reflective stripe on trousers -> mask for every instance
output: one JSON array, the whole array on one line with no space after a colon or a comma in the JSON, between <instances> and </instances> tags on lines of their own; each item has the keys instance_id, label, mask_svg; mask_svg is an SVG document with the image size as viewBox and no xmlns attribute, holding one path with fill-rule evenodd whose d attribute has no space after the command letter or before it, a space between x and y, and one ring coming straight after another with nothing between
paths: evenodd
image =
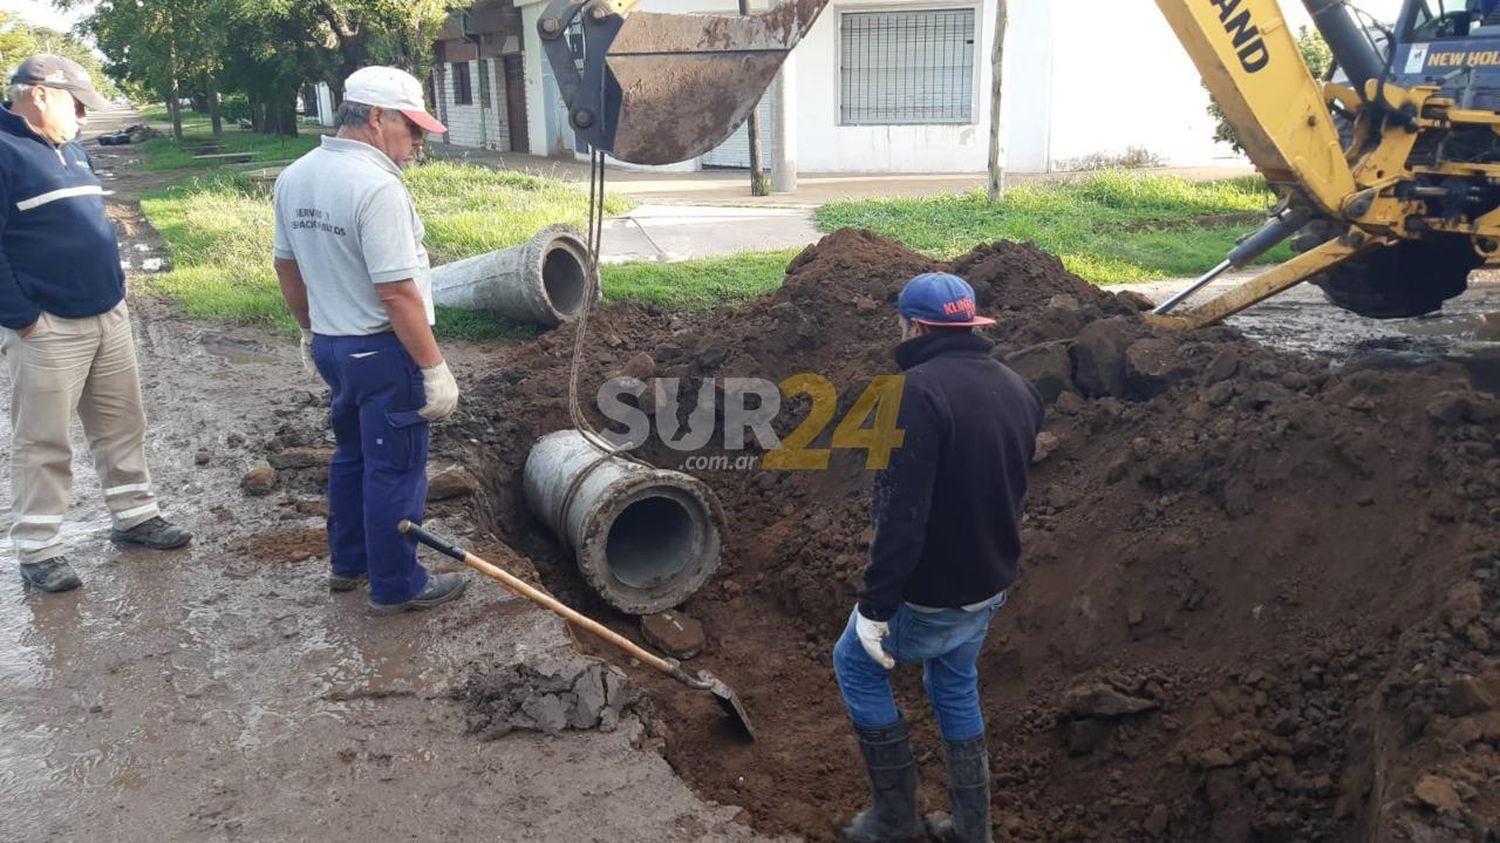
<instances>
[{"instance_id":1,"label":"reflective stripe on trousers","mask_svg":"<svg viewBox=\"0 0 1500 843\"><path fill-rule=\"evenodd\" d=\"M59 532L69 502L73 452L68 433L74 411L80 418L115 526L126 530L160 514L150 484L144 449L145 423L135 351L128 310L124 302L101 315L72 320L43 313L31 334L23 339L17 331L0 328L0 352L12 383L10 410L13 427L11 463L12 525L9 536L20 562L32 563L60 556L67 552Z\"/></svg>"}]
</instances>

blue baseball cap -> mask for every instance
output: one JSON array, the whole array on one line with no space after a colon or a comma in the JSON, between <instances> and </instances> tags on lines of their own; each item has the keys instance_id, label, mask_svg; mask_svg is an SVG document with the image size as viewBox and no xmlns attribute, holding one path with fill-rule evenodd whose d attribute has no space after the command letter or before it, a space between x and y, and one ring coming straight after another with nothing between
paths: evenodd
<instances>
[{"instance_id":1,"label":"blue baseball cap","mask_svg":"<svg viewBox=\"0 0 1500 843\"><path fill-rule=\"evenodd\" d=\"M995 320L976 315L975 295L972 288L963 278L947 273L925 273L910 280L903 289L898 300L898 308L901 315L920 324L937 327L981 327L995 324Z\"/></svg>"}]
</instances>

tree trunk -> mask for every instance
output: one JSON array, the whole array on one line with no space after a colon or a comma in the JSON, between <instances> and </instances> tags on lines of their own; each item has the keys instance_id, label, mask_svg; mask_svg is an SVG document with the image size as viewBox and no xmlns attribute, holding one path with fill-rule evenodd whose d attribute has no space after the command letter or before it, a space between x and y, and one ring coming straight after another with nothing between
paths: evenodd
<instances>
[{"instance_id":1,"label":"tree trunk","mask_svg":"<svg viewBox=\"0 0 1500 843\"><path fill-rule=\"evenodd\" d=\"M750 112L747 122L747 130L749 134L749 160L751 179L751 192L753 196L767 196L770 192L770 187L764 172L761 145L759 101ZM738 0L739 13L744 17L750 14L749 0Z\"/></svg>"},{"instance_id":2,"label":"tree trunk","mask_svg":"<svg viewBox=\"0 0 1500 843\"><path fill-rule=\"evenodd\" d=\"M181 108L177 81L175 77L171 82L168 99L168 108L171 124L172 135L179 142L183 140L183 134Z\"/></svg>"},{"instance_id":3,"label":"tree trunk","mask_svg":"<svg viewBox=\"0 0 1500 843\"><path fill-rule=\"evenodd\" d=\"M990 136L988 168L989 173L988 188L988 200L995 203L1002 198L1004 193L1005 161L1005 142L1002 110L1003 96L1003 61L1006 35L1008 27L1008 0L997 0L997 16L992 51L991 129Z\"/></svg>"},{"instance_id":4,"label":"tree trunk","mask_svg":"<svg viewBox=\"0 0 1500 843\"><path fill-rule=\"evenodd\" d=\"M753 196L766 196L770 194L770 184L763 167L763 162L759 113L759 103L756 108L751 111L747 123L747 127L750 134L749 141L750 170L751 174L751 191Z\"/></svg>"},{"instance_id":5,"label":"tree trunk","mask_svg":"<svg viewBox=\"0 0 1500 843\"><path fill-rule=\"evenodd\" d=\"M274 133L282 136L293 137L298 136L298 120L296 112L296 89L292 88L291 92L283 95L274 107Z\"/></svg>"},{"instance_id":6,"label":"tree trunk","mask_svg":"<svg viewBox=\"0 0 1500 843\"><path fill-rule=\"evenodd\" d=\"M218 81L215 77L210 75L207 79L208 101L213 136L218 137L223 134L220 97Z\"/></svg>"},{"instance_id":7,"label":"tree trunk","mask_svg":"<svg viewBox=\"0 0 1500 843\"><path fill-rule=\"evenodd\" d=\"M169 70L170 74L169 93L170 97L169 110L172 121L172 130L174 138L179 142L183 140L183 135L180 102L181 98L176 48L174 46L169 49Z\"/></svg>"}]
</instances>

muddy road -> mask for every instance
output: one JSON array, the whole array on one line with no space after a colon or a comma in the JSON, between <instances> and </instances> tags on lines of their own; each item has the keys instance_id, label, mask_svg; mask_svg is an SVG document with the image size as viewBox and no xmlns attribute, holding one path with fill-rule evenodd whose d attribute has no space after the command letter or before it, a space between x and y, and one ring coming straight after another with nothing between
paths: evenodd
<instances>
[{"instance_id":1,"label":"muddy road","mask_svg":"<svg viewBox=\"0 0 1500 843\"><path fill-rule=\"evenodd\" d=\"M1469 369L1479 387L1500 392L1500 270L1475 272L1466 293L1447 302L1440 313L1414 319L1368 320L1330 305L1316 287L1301 285L1231 318L1227 323L1244 332L1246 336L1270 347L1327 359L1334 368L1353 362L1361 364L1415 365L1434 359L1452 359ZM1183 279L1110 287L1137 291L1154 301L1161 301L1186 283ZM1187 307L1207 300L1216 292L1255 276L1253 272L1231 273L1190 300Z\"/></svg>"},{"instance_id":2,"label":"muddy road","mask_svg":"<svg viewBox=\"0 0 1500 843\"><path fill-rule=\"evenodd\" d=\"M440 612L377 619L366 614L363 593L329 595L317 495L310 485L249 499L237 487L242 473L264 459L259 448L288 416L317 414L315 384L305 381L288 342L251 333L224 332L178 321L153 302L140 302L134 310L151 424L149 457L166 515L196 532L189 549L163 554L118 550L107 542L108 521L81 437L75 435L75 502L67 518L72 560L86 584L76 592L42 597L25 593L8 557L0 591L0 839L375 839L452 837L461 839L680 840L741 836L734 810L705 805L681 784L658 754L631 746L642 737L635 721L612 733L570 732L555 738L524 734L484 743L465 733L465 709L447 696L476 660L532 664L579 659L562 623L490 584L474 582L466 598ZM473 535L461 509L434 527L456 536ZM8 480L0 485L0 506L8 507ZM0 441L9 441L9 421L0 421Z\"/></svg>"},{"instance_id":3,"label":"muddy road","mask_svg":"<svg viewBox=\"0 0 1500 843\"><path fill-rule=\"evenodd\" d=\"M330 595L317 479L288 473L268 496L248 497L238 488L243 473L262 462L278 428L322 431L322 386L302 373L290 338L182 321L160 302L131 300L148 411L150 467L167 517L193 530L197 539L185 550L163 553L124 551L111 546L98 482L75 421L74 501L67 518L70 557L85 585L70 594L40 596L23 592L8 545L0 554L0 840L328 839L687 840L752 838L733 808L706 804L677 779L632 715L612 731L567 731L556 737L521 732L488 743L468 734L465 705L449 697L476 663L518 664L558 672L586 665L561 622L488 582L473 582L466 598L439 611L379 619L366 614L364 592ZM135 281L143 260L160 254L124 189L111 207ZM430 508L435 528L485 549L462 499ZM89 144L102 171L125 174L131 159ZM450 357L461 371L479 350L452 347ZM9 414L0 414L0 448L9 451ZM9 478L0 478L0 510L9 511ZM454 455L433 452L434 471L454 462ZM0 406L9 405L10 383L0 379ZM430 568L450 569L434 556Z\"/></svg>"}]
</instances>

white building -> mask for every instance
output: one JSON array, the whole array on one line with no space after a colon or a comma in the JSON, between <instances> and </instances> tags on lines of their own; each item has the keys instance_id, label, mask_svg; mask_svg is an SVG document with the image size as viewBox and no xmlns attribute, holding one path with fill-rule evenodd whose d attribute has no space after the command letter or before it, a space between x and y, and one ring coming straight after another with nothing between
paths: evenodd
<instances>
[{"instance_id":1,"label":"white building","mask_svg":"<svg viewBox=\"0 0 1500 843\"><path fill-rule=\"evenodd\" d=\"M452 15L439 33L434 56L435 69L428 81L428 93L440 119L450 129L441 142L505 152L526 152L531 149L527 137L527 108L523 78L521 13L508 1L480 0L466 11Z\"/></svg>"},{"instance_id":2,"label":"white building","mask_svg":"<svg viewBox=\"0 0 1500 843\"><path fill-rule=\"evenodd\" d=\"M785 119L802 172L976 172L986 169L990 120L991 53L997 6L992 0L832 0L785 66L792 95L781 109L770 95L761 103L764 158L770 164L773 120ZM1226 146L1214 143L1208 97L1191 62L1152 0L1011 0L1005 65L1004 119L1008 169L1017 173L1056 170L1087 156L1143 149L1176 166L1241 160ZM441 118L453 129L447 142L541 155L573 156L577 145L535 27L548 0L481 0L470 12L467 24L450 22L443 35L432 90ZM721 148L672 169L748 165L746 130L742 129ZM677 13L735 12L735 0L645 0L640 10ZM1298 0L1283 0L1294 26L1306 20Z\"/></svg>"}]
</instances>

